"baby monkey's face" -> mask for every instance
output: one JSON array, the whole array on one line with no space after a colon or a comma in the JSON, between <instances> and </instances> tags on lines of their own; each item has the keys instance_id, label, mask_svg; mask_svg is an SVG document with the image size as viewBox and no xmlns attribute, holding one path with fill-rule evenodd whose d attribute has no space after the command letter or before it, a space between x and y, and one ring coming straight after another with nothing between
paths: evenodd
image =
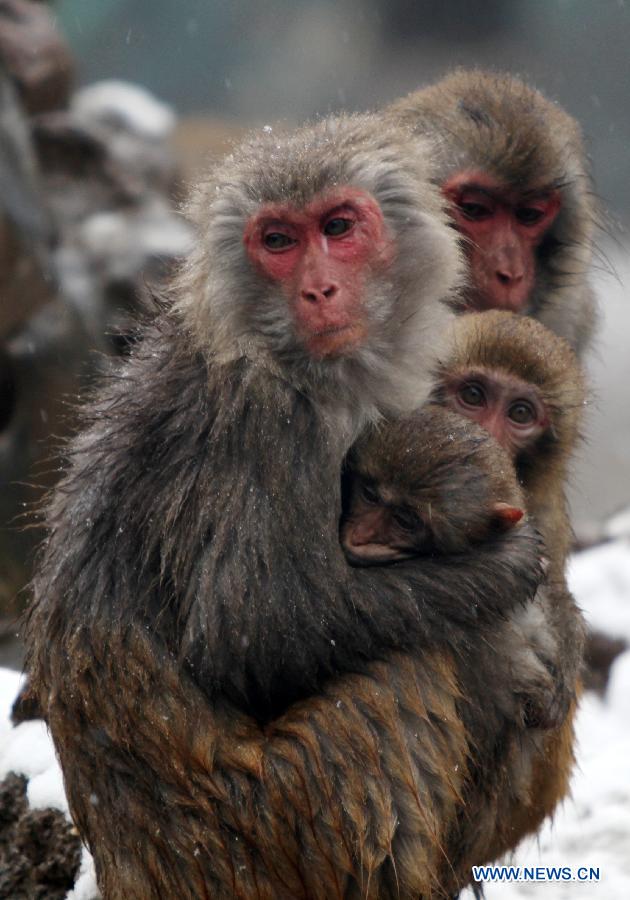
<instances>
[{"instance_id":1,"label":"baby monkey's face","mask_svg":"<svg viewBox=\"0 0 630 900\"><path fill-rule=\"evenodd\" d=\"M398 560L431 553L434 548L433 533L425 512L412 492L403 497L400 490L386 484L379 484L356 473L351 476L347 510L341 521L340 532L341 543L349 562L363 566L384 564Z\"/></svg>"},{"instance_id":2,"label":"baby monkey's face","mask_svg":"<svg viewBox=\"0 0 630 900\"><path fill-rule=\"evenodd\" d=\"M410 416L389 422L362 436L349 454L344 474L343 508L340 526L340 541L349 563L360 566L380 565L420 556L435 556L465 553L472 547L517 524L523 518L523 498L511 458L482 427L448 410L430 403Z\"/></svg>"},{"instance_id":3,"label":"baby monkey's face","mask_svg":"<svg viewBox=\"0 0 630 900\"><path fill-rule=\"evenodd\" d=\"M491 534L514 526L523 518L523 509L499 499L485 496L487 484L479 473L482 491L472 504L470 492L458 496L457 490L442 490L436 485L415 485L404 490L399 483L377 482L354 471L350 477L346 510L340 523L340 541L346 557L351 564L360 566L381 565L418 556L435 556L462 552L487 538ZM471 483L469 470L466 484Z\"/></svg>"}]
</instances>

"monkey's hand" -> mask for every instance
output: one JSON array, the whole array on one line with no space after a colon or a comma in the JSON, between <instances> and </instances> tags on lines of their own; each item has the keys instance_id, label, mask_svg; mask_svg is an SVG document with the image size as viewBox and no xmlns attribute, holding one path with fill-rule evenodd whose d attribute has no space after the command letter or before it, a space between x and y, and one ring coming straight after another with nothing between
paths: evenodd
<instances>
[{"instance_id":1,"label":"monkey's hand","mask_svg":"<svg viewBox=\"0 0 630 900\"><path fill-rule=\"evenodd\" d=\"M572 667L562 668L562 650L548 617L548 604L546 595L541 590L534 600L513 612L509 619L507 628L512 686L518 707L514 712L516 718L521 720L524 727L550 729L559 727L564 721L575 695L576 678Z\"/></svg>"},{"instance_id":2,"label":"monkey's hand","mask_svg":"<svg viewBox=\"0 0 630 900\"><path fill-rule=\"evenodd\" d=\"M520 622L526 644L546 673L541 689L524 692L523 699L524 724L528 727L535 727L547 729L556 728L563 724L569 710L579 691L580 675L584 650L585 632L584 619L563 579L555 579L540 588L529 612Z\"/></svg>"},{"instance_id":3,"label":"monkey's hand","mask_svg":"<svg viewBox=\"0 0 630 900\"><path fill-rule=\"evenodd\" d=\"M559 674L554 666L548 666L549 679L546 684L540 683L532 691L521 694L523 723L528 728L553 729L558 728L564 723L572 702L576 695L574 685L569 683Z\"/></svg>"}]
</instances>

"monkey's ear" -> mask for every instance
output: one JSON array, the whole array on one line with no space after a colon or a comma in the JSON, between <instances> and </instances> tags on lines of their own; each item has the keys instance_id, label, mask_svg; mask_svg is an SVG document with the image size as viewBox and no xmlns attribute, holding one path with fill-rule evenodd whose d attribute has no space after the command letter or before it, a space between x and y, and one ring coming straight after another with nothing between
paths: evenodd
<instances>
[{"instance_id":1,"label":"monkey's ear","mask_svg":"<svg viewBox=\"0 0 630 900\"><path fill-rule=\"evenodd\" d=\"M524 515L524 510L500 501L493 504L493 513L498 527L504 530L508 530L520 522Z\"/></svg>"}]
</instances>

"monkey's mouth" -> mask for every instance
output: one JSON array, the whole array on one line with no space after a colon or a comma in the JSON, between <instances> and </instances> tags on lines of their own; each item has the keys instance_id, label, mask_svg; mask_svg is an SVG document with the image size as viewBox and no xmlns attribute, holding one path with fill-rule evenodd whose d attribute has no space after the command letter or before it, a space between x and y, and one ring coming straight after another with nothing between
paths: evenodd
<instances>
[{"instance_id":1,"label":"monkey's mouth","mask_svg":"<svg viewBox=\"0 0 630 900\"><path fill-rule=\"evenodd\" d=\"M468 312L481 312L494 309L500 309L518 314L524 314L529 301L528 293L520 289L497 289L492 293L472 289L465 294L464 309Z\"/></svg>"},{"instance_id":2,"label":"monkey's mouth","mask_svg":"<svg viewBox=\"0 0 630 900\"><path fill-rule=\"evenodd\" d=\"M307 339L307 345L311 354L318 357L323 357L340 355L354 349L362 343L366 334L364 326L352 323L341 325L330 325L312 332Z\"/></svg>"},{"instance_id":3,"label":"monkey's mouth","mask_svg":"<svg viewBox=\"0 0 630 900\"><path fill-rule=\"evenodd\" d=\"M414 553L398 549L378 543L372 543L353 546L346 544L343 548L344 553L349 564L353 566L366 567L391 564L400 561L413 558Z\"/></svg>"},{"instance_id":4,"label":"monkey's mouth","mask_svg":"<svg viewBox=\"0 0 630 900\"><path fill-rule=\"evenodd\" d=\"M332 325L314 332L314 337L319 337L334 334L338 334L350 330L355 327L355 326L350 323L343 325Z\"/></svg>"}]
</instances>

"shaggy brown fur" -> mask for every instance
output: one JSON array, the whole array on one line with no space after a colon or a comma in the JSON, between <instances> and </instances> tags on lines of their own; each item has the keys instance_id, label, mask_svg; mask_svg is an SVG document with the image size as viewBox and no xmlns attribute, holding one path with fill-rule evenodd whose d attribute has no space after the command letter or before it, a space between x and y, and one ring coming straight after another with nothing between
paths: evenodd
<instances>
[{"instance_id":1,"label":"shaggy brown fur","mask_svg":"<svg viewBox=\"0 0 630 900\"><path fill-rule=\"evenodd\" d=\"M545 581L532 604L511 614L508 620L529 637L540 661L545 664L556 686L549 719L556 726L545 732L533 727L525 736L505 737L509 748L499 780L499 806L492 801L487 819L479 815L473 800L469 801L479 827L477 838L464 857L463 869L481 859L490 860L512 849L527 834L535 832L566 795L573 762L573 721L577 697L581 691L580 672L584 642L584 621L566 585L565 569L572 536L565 492L570 463L578 439L585 401L585 387L580 367L568 344L535 320L497 311L462 316L452 325L452 350L438 368L435 398L439 403L444 398L443 387L452 377L465 379L484 370L500 378L502 374L520 379L536 389L549 417L549 426L539 439L520 453L514 461L525 496L528 513L544 539L548 562Z\"/></svg>"}]
</instances>

